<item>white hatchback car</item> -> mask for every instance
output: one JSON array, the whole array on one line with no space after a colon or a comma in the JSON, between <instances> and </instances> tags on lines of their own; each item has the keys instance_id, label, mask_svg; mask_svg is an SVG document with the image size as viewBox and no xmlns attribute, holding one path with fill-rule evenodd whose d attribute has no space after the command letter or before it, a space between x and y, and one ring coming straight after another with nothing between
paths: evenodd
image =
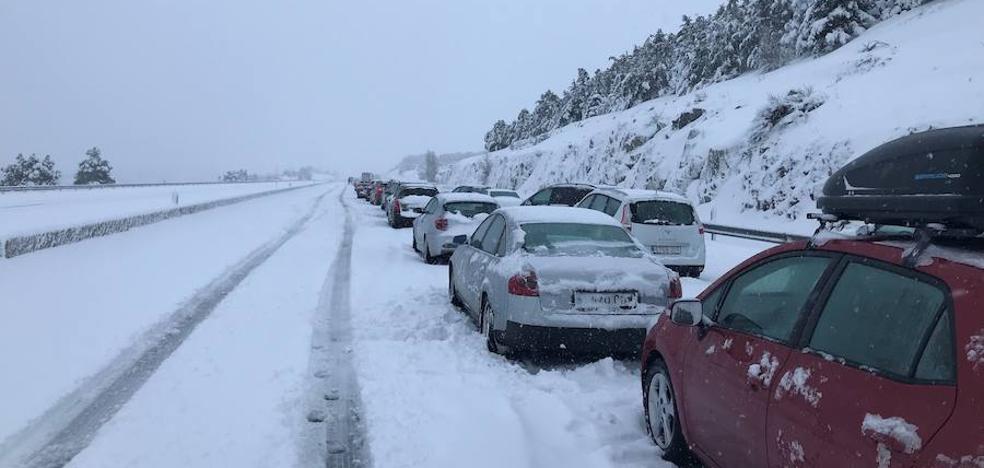
<instances>
[{"instance_id":1,"label":"white hatchback car","mask_svg":"<svg viewBox=\"0 0 984 468\"><path fill-rule=\"evenodd\" d=\"M703 234L703 226L692 204L684 197L671 193L658 191L611 188L599 188L585 197L577 206L603 212L614 217L659 259L663 264L685 276L699 277L704 268L706 252Z\"/></svg>"},{"instance_id":2,"label":"white hatchback car","mask_svg":"<svg viewBox=\"0 0 984 468\"><path fill-rule=\"evenodd\" d=\"M422 213L413 223L413 247L424 259L427 263L436 263L438 259L450 257L457 246L452 240L458 235L470 235L486 216L499 208L499 204L490 196L477 193L455 192L453 193L441 193L434 196L424 208Z\"/></svg>"}]
</instances>

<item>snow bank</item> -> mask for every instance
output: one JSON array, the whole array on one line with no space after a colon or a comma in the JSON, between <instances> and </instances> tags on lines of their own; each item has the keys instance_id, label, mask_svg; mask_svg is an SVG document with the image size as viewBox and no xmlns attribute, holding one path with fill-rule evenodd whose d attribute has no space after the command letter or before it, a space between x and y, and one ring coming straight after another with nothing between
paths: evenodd
<instances>
[{"instance_id":1,"label":"snow bank","mask_svg":"<svg viewBox=\"0 0 984 468\"><path fill-rule=\"evenodd\" d=\"M983 121L984 61L980 61L980 43L984 42L984 31L978 24L984 13L984 2L973 0L937 1L879 24L839 50L817 59L805 60L766 74L750 74L684 95L662 97L621 112L599 116L553 131L541 142L468 159L446 168L439 177L448 184L480 183L531 192L548 183L577 181L666 190L684 194L698 204L701 217L705 222L775 228L779 217L792 223L778 230L809 233L816 224L804 219L804 213L816 210L814 199L830 173L863 152L892 139L932 127L965 125ZM671 123L681 115L698 108L705 110L697 120L676 130ZM762 117L782 107L788 110L772 123Z\"/></svg>"}]
</instances>

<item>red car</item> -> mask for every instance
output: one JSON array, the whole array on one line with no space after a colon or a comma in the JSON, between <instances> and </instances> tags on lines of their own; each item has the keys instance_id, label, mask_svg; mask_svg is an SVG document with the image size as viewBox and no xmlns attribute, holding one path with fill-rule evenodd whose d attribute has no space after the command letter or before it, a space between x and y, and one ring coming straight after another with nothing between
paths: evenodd
<instances>
[{"instance_id":1,"label":"red car","mask_svg":"<svg viewBox=\"0 0 984 468\"><path fill-rule=\"evenodd\" d=\"M692 301L679 301L648 333L642 353L644 410L650 434L669 460L694 454L708 466L751 467L818 466L900 466L984 467L984 130L984 126L915 135L864 156L831 177L818 204L831 219L868 220L879 226L910 225L916 229L884 229L851 237L829 233L770 249L738 265Z\"/></svg>"}]
</instances>

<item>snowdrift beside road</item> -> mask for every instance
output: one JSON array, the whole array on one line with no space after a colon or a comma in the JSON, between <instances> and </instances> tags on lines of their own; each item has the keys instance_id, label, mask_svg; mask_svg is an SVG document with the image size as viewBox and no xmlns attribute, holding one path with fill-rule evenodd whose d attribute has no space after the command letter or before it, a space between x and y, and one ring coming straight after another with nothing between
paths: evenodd
<instances>
[{"instance_id":1,"label":"snowdrift beside road","mask_svg":"<svg viewBox=\"0 0 984 468\"><path fill-rule=\"evenodd\" d=\"M977 0L940 0L881 23L834 53L819 58L802 61L766 74L751 74L696 90L686 95L661 97L622 112L598 116L554 131L541 141L514 144L511 148L464 160L441 171L441 183L453 184L479 183L531 192L548 183L577 181L676 191L699 203L704 222L774 228L778 219L794 222L782 229L805 232L813 227L804 214L816 210L815 200L825 179L843 164L885 141L930 128L984 123L984 31L979 24L984 15L984 2Z\"/></svg>"}]
</instances>

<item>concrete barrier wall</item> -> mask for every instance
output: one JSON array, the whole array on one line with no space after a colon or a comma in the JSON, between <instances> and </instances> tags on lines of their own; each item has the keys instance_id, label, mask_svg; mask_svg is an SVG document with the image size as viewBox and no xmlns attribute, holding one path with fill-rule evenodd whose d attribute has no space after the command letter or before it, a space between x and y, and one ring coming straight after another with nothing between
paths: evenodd
<instances>
[{"instance_id":1,"label":"concrete barrier wall","mask_svg":"<svg viewBox=\"0 0 984 468\"><path fill-rule=\"evenodd\" d=\"M127 231L132 228L154 223L172 218L245 201L256 198L312 186L302 185L207 202L100 222L56 230L14 237L2 241L2 253L4 258L10 258L44 249L73 243L88 239Z\"/></svg>"}]
</instances>

